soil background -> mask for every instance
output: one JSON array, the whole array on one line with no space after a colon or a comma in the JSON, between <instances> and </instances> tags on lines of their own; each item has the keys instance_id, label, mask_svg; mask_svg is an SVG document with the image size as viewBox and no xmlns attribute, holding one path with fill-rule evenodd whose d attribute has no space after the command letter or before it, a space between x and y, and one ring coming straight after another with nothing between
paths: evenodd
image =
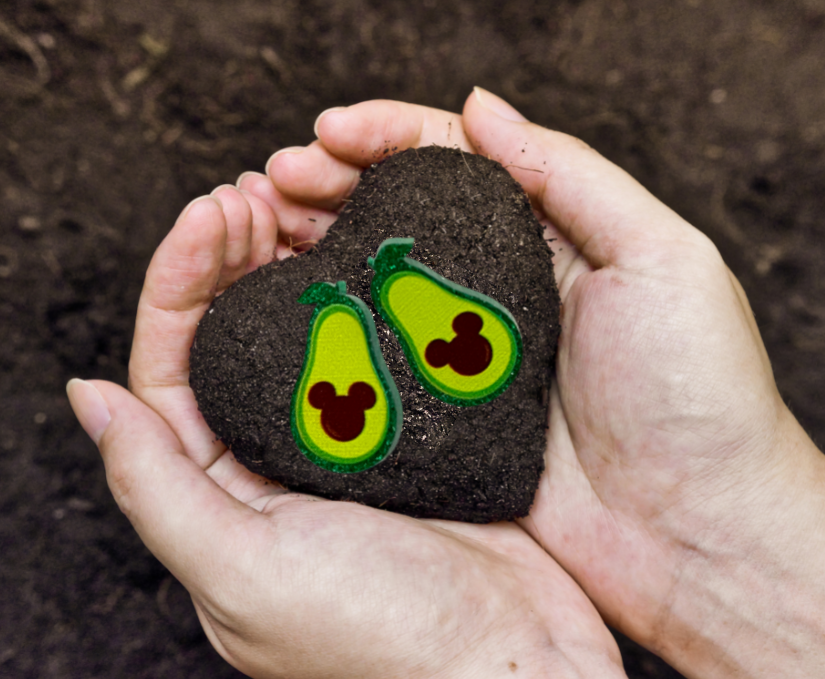
<instances>
[{"instance_id":1,"label":"soil background","mask_svg":"<svg viewBox=\"0 0 825 679\"><path fill-rule=\"evenodd\" d=\"M240 677L213 651L204 637L185 591L145 549L108 493L98 454L71 414L63 386L73 375L125 382L135 308L149 258L186 202L249 169L262 170L269 155L281 147L311 142L314 118L324 109L372 98L395 98L458 111L474 84L505 96L532 120L579 136L621 166L713 239L748 292L784 398L815 440L825 442L825 273L825 69L825 0L583 0L537 1L265 0L1 0L0 5L0 678L127 677ZM679 677L656 657L620 638L629 677Z\"/></svg>"}]
</instances>

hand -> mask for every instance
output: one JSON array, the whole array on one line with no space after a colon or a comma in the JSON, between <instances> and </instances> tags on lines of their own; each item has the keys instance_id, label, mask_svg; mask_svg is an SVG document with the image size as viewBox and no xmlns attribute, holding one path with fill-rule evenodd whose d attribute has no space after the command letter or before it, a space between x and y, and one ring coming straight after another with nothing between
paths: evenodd
<instances>
[{"instance_id":1,"label":"hand","mask_svg":"<svg viewBox=\"0 0 825 679\"><path fill-rule=\"evenodd\" d=\"M328 210L340 202L321 188L284 196L264 175L246 174L238 181L243 190L225 186L189 205L152 260L141 299L130 367L130 382L134 395L111 383L71 381L67 391L78 418L101 450L113 495L149 548L188 589L209 639L224 658L251 677L404 677L540 677L622 677L621 662L614 640L580 587L516 524L477 526L441 521L420 521L355 504L326 501L287 491L244 469L206 427L188 385L188 353L197 323L215 294L244 273L303 242L320 237L335 215ZM333 177L357 180L358 168L336 161L316 143L304 153L331 165ZM320 225L315 233L302 230L304 224Z\"/></svg>"},{"instance_id":2,"label":"hand","mask_svg":"<svg viewBox=\"0 0 825 679\"><path fill-rule=\"evenodd\" d=\"M315 126L325 154L316 144L302 154L279 155L270 162L269 174L281 194L301 198L324 195L323 206L335 208L354 186L353 166L364 167L387 145L402 150L426 141L468 147L502 162L525 187L554 244L556 273L564 306L556 379L552 392L546 470L530 516L520 523L583 587L609 623L655 651L688 676L816 676L825 662L821 613L825 599L819 571L825 551L825 461L785 407L775 387L770 364L744 293L710 241L645 191L637 182L576 139L530 124L507 103L479 89L466 102L461 129L457 116L391 102L370 102L324 113Z\"/></svg>"}]
</instances>

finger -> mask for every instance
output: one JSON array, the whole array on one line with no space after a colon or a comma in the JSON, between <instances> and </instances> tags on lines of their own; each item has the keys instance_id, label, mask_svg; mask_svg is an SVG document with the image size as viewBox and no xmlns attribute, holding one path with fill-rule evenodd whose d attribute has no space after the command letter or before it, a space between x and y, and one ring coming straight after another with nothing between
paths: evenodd
<instances>
[{"instance_id":1,"label":"finger","mask_svg":"<svg viewBox=\"0 0 825 679\"><path fill-rule=\"evenodd\" d=\"M226 222L220 201L213 197L201 197L189 205L157 250L148 269L138 308L129 372L130 386L138 397L166 418L180 439L186 442L187 451L199 465L205 466L225 450L205 424L189 387L189 352L197 325L214 297L223 262L226 239Z\"/></svg>"},{"instance_id":2,"label":"finger","mask_svg":"<svg viewBox=\"0 0 825 679\"><path fill-rule=\"evenodd\" d=\"M211 195L219 199L223 208L227 233L224 260L219 277L218 286L219 291L224 289L233 283L246 273L251 249L252 223L252 211L245 197L234 186L224 185L215 189Z\"/></svg>"},{"instance_id":3,"label":"finger","mask_svg":"<svg viewBox=\"0 0 825 679\"><path fill-rule=\"evenodd\" d=\"M277 190L268 176L248 171L239 177L238 186L242 191L246 191L260 199L272 209L278 224L278 240L287 247L297 251L305 250L323 238L329 227L337 218L337 213L301 204L286 197Z\"/></svg>"},{"instance_id":4,"label":"finger","mask_svg":"<svg viewBox=\"0 0 825 679\"><path fill-rule=\"evenodd\" d=\"M627 267L646 267L660 262L662 255L669 261L673 249L689 243L709 245L709 240L654 197L629 175L576 138L529 123L505 101L477 87L467 100L463 114L465 130L479 152L501 162L522 185L533 200L559 229L594 266L620 265Z\"/></svg>"},{"instance_id":5,"label":"finger","mask_svg":"<svg viewBox=\"0 0 825 679\"><path fill-rule=\"evenodd\" d=\"M73 380L67 387L69 398L78 419L99 447L106 468L107 480L117 503L129 519L146 545L192 593L197 592L200 584L214 579L214 573L224 571L222 560L230 559L242 545L234 545L237 536L248 535L261 515L229 495L183 453L181 443L163 419L128 391L111 383Z\"/></svg>"},{"instance_id":6,"label":"finger","mask_svg":"<svg viewBox=\"0 0 825 679\"><path fill-rule=\"evenodd\" d=\"M457 147L468 152L474 152L474 147L464 132L460 115L432 108L395 101L377 100L358 104L345 108L330 109L322 113L316 121L315 128L316 135L327 150L342 161L361 167L365 167L380 160L387 155L410 148L435 144L450 147Z\"/></svg>"},{"instance_id":7,"label":"finger","mask_svg":"<svg viewBox=\"0 0 825 679\"><path fill-rule=\"evenodd\" d=\"M340 208L343 200L349 196L359 181L362 168L343 161L329 153L320 142L316 141L305 148L295 147L283 149L272 156L267 164L267 173L276 189L284 196L296 202L332 211Z\"/></svg>"},{"instance_id":8,"label":"finger","mask_svg":"<svg viewBox=\"0 0 825 679\"><path fill-rule=\"evenodd\" d=\"M579 275L593 270L589 263L581 256L577 249L555 225L542 215L536 215L544 229L543 238L553 251L553 264L554 274L562 301L566 300L573 283Z\"/></svg>"},{"instance_id":9,"label":"finger","mask_svg":"<svg viewBox=\"0 0 825 679\"><path fill-rule=\"evenodd\" d=\"M474 524L438 519L425 519L423 523L432 528L436 528L446 534L453 536L460 536L477 545L482 544L494 551L507 557L525 563L530 561L529 555L531 551L535 554L536 548L541 549L532 538L525 540L525 531L513 522L501 522L489 524Z\"/></svg>"},{"instance_id":10,"label":"finger","mask_svg":"<svg viewBox=\"0 0 825 679\"><path fill-rule=\"evenodd\" d=\"M213 299L224 257L226 238L226 223L220 202L212 197L202 197L192 202L183 212L176 224L158 248L149 266L139 303L130 369L134 372L133 379L135 388L188 385L188 353L197 323Z\"/></svg>"},{"instance_id":11,"label":"finger","mask_svg":"<svg viewBox=\"0 0 825 679\"><path fill-rule=\"evenodd\" d=\"M271 207L256 196L246 191L240 191L249 204L252 214L251 250L246 273L252 271L263 265L268 263L275 259L277 252L278 228L277 220Z\"/></svg>"},{"instance_id":12,"label":"finger","mask_svg":"<svg viewBox=\"0 0 825 679\"><path fill-rule=\"evenodd\" d=\"M238 462L230 451L227 451L205 470L218 486L243 503L251 506L260 511L260 507L270 498L284 494L288 492L281 484L269 480L262 476L255 474Z\"/></svg>"}]
</instances>

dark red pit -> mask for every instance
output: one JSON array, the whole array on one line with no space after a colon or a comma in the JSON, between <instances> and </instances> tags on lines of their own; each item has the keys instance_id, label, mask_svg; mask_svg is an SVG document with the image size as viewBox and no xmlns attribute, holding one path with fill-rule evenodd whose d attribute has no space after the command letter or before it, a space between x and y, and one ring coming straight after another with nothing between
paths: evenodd
<instances>
[{"instance_id":1,"label":"dark red pit","mask_svg":"<svg viewBox=\"0 0 825 679\"><path fill-rule=\"evenodd\" d=\"M333 385L325 381L314 384L309 390L308 399L311 406L321 410L321 424L326 434L335 440L343 442L354 440L362 433L365 423L365 417L364 412L374 406L376 402L376 395L374 390L369 384L362 382L356 382L350 385L347 396L338 396Z\"/></svg>"},{"instance_id":2,"label":"dark red pit","mask_svg":"<svg viewBox=\"0 0 825 679\"><path fill-rule=\"evenodd\" d=\"M492 348L488 340L479 334L483 326L483 320L479 315L472 312L463 312L454 318L452 327L457 334L449 343L442 339L433 340L427 347L425 354L425 359L433 368L440 368L449 365L457 373L464 376L473 376L481 373L489 366L492 359Z\"/></svg>"}]
</instances>

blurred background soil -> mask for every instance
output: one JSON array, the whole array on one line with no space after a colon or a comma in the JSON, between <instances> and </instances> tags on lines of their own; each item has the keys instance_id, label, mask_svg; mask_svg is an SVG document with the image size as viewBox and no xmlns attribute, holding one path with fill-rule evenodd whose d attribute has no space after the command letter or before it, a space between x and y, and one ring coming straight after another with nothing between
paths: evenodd
<instances>
[{"instance_id":1,"label":"blurred background soil","mask_svg":"<svg viewBox=\"0 0 825 679\"><path fill-rule=\"evenodd\" d=\"M72 375L124 383L136 304L149 257L187 201L251 169L261 171L270 154L284 146L310 143L314 119L323 109L373 98L393 98L459 111L473 84L498 92L536 122L580 136L635 177L714 240L748 293L783 395L814 440L825 442L824 392L825 384L825 0L587 0L533 1L271 0L3 0L0 4L0 677L211 677L240 677L209 647L183 587L147 552L110 497L96 450L73 419L63 387ZM655 657L621 639L628 674L635 678L680 676Z\"/></svg>"}]
</instances>

